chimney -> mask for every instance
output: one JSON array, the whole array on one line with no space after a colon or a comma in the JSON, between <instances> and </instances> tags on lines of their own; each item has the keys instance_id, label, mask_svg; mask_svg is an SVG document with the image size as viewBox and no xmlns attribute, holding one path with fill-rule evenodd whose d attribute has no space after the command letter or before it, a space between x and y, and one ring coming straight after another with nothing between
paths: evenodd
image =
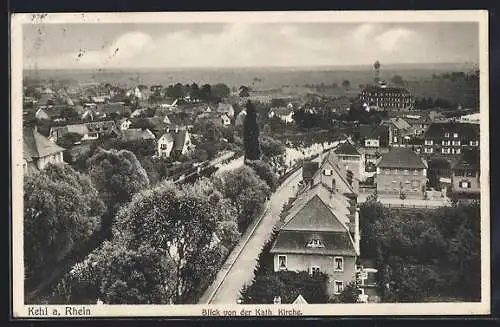
<instances>
[{"instance_id":1,"label":"chimney","mask_svg":"<svg viewBox=\"0 0 500 327\"><path fill-rule=\"evenodd\" d=\"M359 257L360 253L360 236L359 217L359 209L357 206L356 209L354 223L354 237L355 249Z\"/></svg>"}]
</instances>

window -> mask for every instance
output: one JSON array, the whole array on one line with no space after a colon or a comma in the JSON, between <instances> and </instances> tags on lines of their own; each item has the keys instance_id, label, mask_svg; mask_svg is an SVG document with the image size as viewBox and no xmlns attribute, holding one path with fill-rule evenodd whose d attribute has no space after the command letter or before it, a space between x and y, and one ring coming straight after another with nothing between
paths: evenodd
<instances>
[{"instance_id":1,"label":"window","mask_svg":"<svg viewBox=\"0 0 500 327\"><path fill-rule=\"evenodd\" d=\"M465 172L465 176L468 177L476 177L476 172L471 170L469 170Z\"/></svg>"},{"instance_id":2,"label":"window","mask_svg":"<svg viewBox=\"0 0 500 327\"><path fill-rule=\"evenodd\" d=\"M424 148L424 152L427 153L433 153L433 148Z\"/></svg>"},{"instance_id":3,"label":"window","mask_svg":"<svg viewBox=\"0 0 500 327\"><path fill-rule=\"evenodd\" d=\"M385 175L389 175L390 173L390 169L386 169L385 171Z\"/></svg>"},{"instance_id":4,"label":"window","mask_svg":"<svg viewBox=\"0 0 500 327\"><path fill-rule=\"evenodd\" d=\"M344 285L343 281L334 281L334 292L335 294L339 294L342 293L343 289L343 283Z\"/></svg>"},{"instance_id":5,"label":"window","mask_svg":"<svg viewBox=\"0 0 500 327\"><path fill-rule=\"evenodd\" d=\"M324 171L324 175L327 176L331 176L332 174L332 170L330 169L325 169Z\"/></svg>"},{"instance_id":6,"label":"window","mask_svg":"<svg viewBox=\"0 0 500 327\"><path fill-rule=\"evenodd\" d=\"M286 255L279 255L278 257L279 269L282 270L286 270L287 268L287 259Z\"/></svg>"},{"instance_id":7,"label":"window","mask_svg":"<svg viewBox=\"0 0 500 327\"><path fill-rule=\"evenodd\" d=\"M433 145L433 140L425 140L425 145Z\"/></svg>"},{"instance_id":8,"label":"window","mask_svg":"<svg viewBox=\"0 0 500 327\"><path fill-rule=\"evenodd\" d=\"M396 137L397 136L393 137L393 142L396 143L398 142L398 138Z\"/></svg>"},{"instance_id":9,"label":"window","mask_svg":"<svg viewBox=\"0 0 500 327\"><path fill-rule=\"evenodd\" d=\"M447 137L445 138L450 137L450 133L445 133L444 137Z\"/></svg>"},{"instance_id":10,"label":"window","mask_svg":"<svg viewBox=\"0 0 500 327\"><path fill-rule=\"evenodd\" d=\"M456 138L458 138L458 133L453 133L453 137Z\"/></svg>"},{"instance_id":11,"label":"window","mask_svg":"<svg viewBox=\"0 0 500 327\"><path fill-rule=\"evenodd\" d=\"M442 148L441 151L443 154L449 154L450 152L450 148Z\"/></svg>"},{"instance_id":12,"label":"window","mask_svg":"<svg viewBox=\"0 0 500 327\"><path fill-rule=\"evenodd\" d=\"M409 173L409 172L406 168L404 171L404 175L408 175Z\"/></svg>"},{"instance_id":13,"label":"window","mask_svg":"<svg viewBox=\"0 0 500 327\"><path fill-rule=\"evenodd\" d=\"M343 257L334 257L334 271L336 271L340 272L344 270L343 267L344 266Z\"/></svg>"},{"instance_id":14,"label":"window","mask_svg":"<svg viewBox=\"0 0 500 327\"><path fill-rule=\"evenodd\" d=\"M443 140L442 143L443 144L441 145L448 146L452 143L448 140Z\"/></svg>"},{"instance_id":15,"label":"window","mask_svg":"<svg viewBox=\"0 0 500 327\"><path fill-rule=\"evenodd\" d=\"M161 150L166 150L167 148L167 144L161 144L160 146Z\"/></svg>"},{"instance_id":16,"label":"window","mask_svg":"<svg viewBox=\"0 0 500 327\"><path fill-rule=\"evenodd\" d=\"M470 146L478 146L479 145L479 141L470 141Z\"/></svg>"},{"instance_id":17,"label":"window","mask_svg":"<svg viewBox=\"0 0 500 327\"><path fill-rule=\"evenodd\" d=\"M316 248L320 248L324 247L324 245L321 241L320 239L313 239L309 241L306 246L309 247Z\"/></svg>"},{"instance_id":18,"label":"window","mask_svg":"<svg viewBox=\"0 0 500 327\"><path fill-rule=\"evenodd\" d=\"M461 152L460 148L456 148L458 149L455 149L455 153L458 154L462 153Z\"/></svg>"},{"instance_id":19,"label":"window","mask_svg":"<svg viewBox=\"0 0 500 327\"><path fill-rule=\"evenodd\" d=\"M462 188L469 188L471 187L471 183L468 181L462 181L459 183L459 187Z\"/></svg>"},{"instance_id":20,"label":"window","mask_svg":"<svg viewBox=\"0 0 500 327\"><path fill-rule=\"evenodd\" d=\"M312 276L319 274L320 272L320 267L318 266L311 266L311 275L314 275Z\"/></svg>"},{"instance_id":21,"label":"window","mask_svg":"<svg viewBox=\"0 0 500 327\"><path fill-rule=\"evenodd\" d=\"M458 140L454 140L452 143L453 146L460 146L460 143L462 143Z\"/></svg>"},{"instance_id":22,"label":"window","mask_svg":"<svg viewBox=\"0 0 500 327\"><path fill-rule=\"evenodd\" d=\"M419 176L419 172L416 168L413 173L413 175L417 176L418 174Z\"/></svg>"}]
</instances>

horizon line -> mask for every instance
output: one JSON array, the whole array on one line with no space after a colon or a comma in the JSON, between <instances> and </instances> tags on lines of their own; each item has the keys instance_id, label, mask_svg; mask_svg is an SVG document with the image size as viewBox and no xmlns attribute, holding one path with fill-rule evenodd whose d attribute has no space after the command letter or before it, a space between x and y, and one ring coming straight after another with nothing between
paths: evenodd
<instances>
[{"instance_id":1,"label":"horizon line","mask_svg":"<svg viewBox=\"0 0 500 327\"><path fill-rule=\"evenodd\" d=\"M114 67L110 68L88 67L76 67L54 68L37 68L31 67L23 68L23 71L30 70L93 70L100 71L123 70L130 70L134 69L138 70L159 69L211 69L209 70L218 69L298 69L337 68L352 68L354 67L359 68L364 67L372 69L373 63L369 64L347 64L306 66L308 65L300 66L297 65L293 66L225 66L221 67L213 66L169 66L129 67ZM422 66L441 65L466 65L479 66L479 62L416 62L412 63L388 63L382 64L383 67L398 66L405 66L418 65Z\"/></svg>"}]
</instances>

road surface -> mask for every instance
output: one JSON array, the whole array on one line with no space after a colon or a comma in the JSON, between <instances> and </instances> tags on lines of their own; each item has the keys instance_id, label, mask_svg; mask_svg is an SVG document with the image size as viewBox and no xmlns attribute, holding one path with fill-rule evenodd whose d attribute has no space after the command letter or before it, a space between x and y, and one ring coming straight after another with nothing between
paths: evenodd
<instances>
[{"instance_id":1,"label":"road surface","mask_svg":"<svg viewBox=\"0 0 500 327\"><path fill-rule=\"evenodd\" d=\"M256 262L262 247L271 235L273 227L278 221L280 213L284 203L291 197L295 195L298 183L302 180L302 170L300 169L286 180L272 196L267 204L267 208L261 220L257 220L255 224L251 225L231 253L212 284L201 298L199 303L204 304L208 303L213 304L224 304L237 303L241 289L253 279Z\"/></svg>"}]
</instances>

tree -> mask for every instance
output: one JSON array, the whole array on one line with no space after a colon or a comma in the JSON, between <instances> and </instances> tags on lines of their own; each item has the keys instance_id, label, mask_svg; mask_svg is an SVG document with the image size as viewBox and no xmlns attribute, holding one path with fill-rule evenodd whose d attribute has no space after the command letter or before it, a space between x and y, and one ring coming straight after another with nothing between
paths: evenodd
<instances>
[{"instance_id":1,"label":"tree","mask_svg":"<svg viewBox=\"0 0 500 327\"><path fill-rule=\"evenodd\" d=\"M178 99L184 98L186 96L184 87L181 83L177 83L174 85L169 85L166 92L166 95L171 98Z\"/></svg>"},{"instance_id":2,"label":"tree","mask_svg":"<svg viewBox=\"0 0 500 327\"><path fill-rule=\"evenodd\" d=\"M351 84L349 80L344 80L342 83L342 87L347 90L348 89L350 88Z\"/></svg>"},{"instance_id":3,"label":"tree","mask_svg":"<svg viewBox=\"0 0 500 327\"><path fill-rule=\"evenodd\" d=\"M212 88L210 84L204 84L201 88L199 92L199 99L204 101L208 101L212 100Z\"/></svg>"},{"instance_id":4,"label":"tree","mask_svg":"<svg viewBox=\"0 0 500 327\"><path fill-rule=\"evenodd\" d=\"M395 85L399 86L404 85L404 81L402 77L403 76L398 75L394 75L391 80L391 82Z\"/></svg>"},{"instance_id":5,"label":"tree","mask_svg":"<svg viewBox=\"0 0 500 327\"><path fill-rule=\"evenodd\" d=\"M80 141L82 139L82 135L78 134L79 133L70 132L58 138L56 142L58 145L66 149L72 149L76 142Z\"/></svg>"},{"instance_id":6,"label":"tree","mask_svg":"<svg viewBox=\"0 0 500 327\"><path fill-rule=\"evenodd\" d=\"M190 86L189 94L190 98L194 100L199 99L200 94L198 93L200 92L199 87L196 83L192 83Z\"/></svg>"},{"instance_id":7,"label":"tree","mask_svg":"<svg viewBox=\"0 0 500 327\"><path fill-rule=\"evenodd\" d=\"M239 97L244 98L248 97L251 95L249 94L250 88L248 87L243 85L239 87Z\"/></svg>"},{"instance_id":8,"label":"tree","mask_svg":"<svg viewBox=\"0 0 500 327\"><path fill-rule=\"evenodd\" d=\"M194 128L197 132L203 136L205 142L218 143L222 137L222 128L223 128L222 124L217 122L213 120L200 120L195 124Z\"/></svg>"},{"instance_id":9,"label":"tree","mask_svg":"<svg viewBox=\"0 0 500 327\"><path fill-rule=\"evenodd\" d=\"M94 155L87 160L87 165L89 168L89 174L100 195L107 207L107 212L103 221L103 226L105 233L109 233L109 229L111 225L113 216L117 211L119 206L130 201L133 195L139 191L149 186L149 180L146 172L132 152L125 150L119 150L112 149L108 150L98 149Z\"/></svg>"},{"instance_id":10,"label":"tree","mask_svg":"<svg viewBox=\"0 0 500 327\"><path fill-rule=\"evenodd\" d=\"M247 164L253 169L260 179L264 181L269 187L271 191L271 192L275 192L278 186L278 180L276 174L272 171L270 166L265 162L261 160L256 160L258 161L247 161Z\"/></svg>"},{"instance_id":11,"label":"tree","mask_svg":"<svg viewBox=\"0 0 500 327\"><path fill-rule=\"evenodd\" d=\"M269 186L259 178L253 169L246 166L234 170L224 172L214 178L214 185L220 190L224 197L229 199L235 208L238 215L238 226L240 231L244 231L248 226L258 215L262 213L266 199L270 196L271 192Z\"/></svg>"},{"instance_id":12,"label":"tree","mask_svg":"<svg viewBox=\"0 0 500 327\"><path fill-rule=\"evenodd\" d=\"M260 146L259 137L259 128L257 122L257 115L255 107L252 102L248 101L246 106L246 110L247 114L243 126L243 134L245 154L245 160L260 160L262 155Z\"/></svg>"},{"instance_id":13,"label":"tree","mask_svg":"<svg viewBox=\"0 0 500 327\"><path fill-rule=\"evenodd\" d=\"M59 115L60 117L61 118L67 121L74 121L79 119L80 117L78 113L74 107L69 106L65 106L61 111Z\"/></svg>"},{"instance_id":14,"label":"tree","mask_svg":"<svg viewBox=\"0 0 500 327\"><path fill-rule=\"evenodd\" d=\"M145 190L139 193L119 211L114 228L115 238L119 239L131 249L139 249L142 245L157 249L166 254L173 263L174 291L173 303L195 303L203 290L212 282L226 253L217 237L217 223L223 213L211 204L209 199L203 192L195 191L191 188L178 189L172 182L164 182L151 189Z\"/></svg>"},{"instance_id":15,"label":"tree","mask_svg":"<svg viewBox=\"0 0 500 327\"><path fill-rule=\"evenodd\" d=\"M326 274L322 273L311 275L305 271L300 272L286 271L277 272L271 271L256 276L254 281L250 285L246 285L241 292L241 299L243 304L273 304L275 296L279 296L283 304L290 304L296 299L298 295L302 295L308 303L328 303L327 282L328 278Z\"/></svg>"},{"instance_id":16,"label":"tree","mask_svg":"<svg viewBox=\"0 0 500 327\"><path fill-rule=\"evenodd\" d=\"M219 100L222 99L229 97L231 91L229 87L226 84L220 83L216 84L211 88L211 93L212 97Z\"/></svg>"},{"instance_id":17,"label":"tree","mask_svg":"<svg viewBox=\"0 0 500 327\"><path fill-rule=\"evenodd\" d=\"M286 100L281 98L274 98L272 99L271 100L271 107L283 107L287 105Z\"/></svg>"},{"instance_id":18,"label":"tree","mask_svg":"<svg viewBox=\"0 0 500 327\"><path fill-rule=\"evenodd\" d=\"M77 172L68 166L54 165L50 164L42 171L24 176L24 260L27 283L39 281L47 277L61 260L73 250L84 244L99 227L101 214L105 211L104 205L98 197L98 193L87 176Z\"/></svg>"},{"instance_id":19,"label":"tree","mask_svg":"<svg viewBox=\"0 0 500 327\"><path fill-rule=\"evenodd\" d=\"M337 303L357 303L358 301L359 292L357 287L355 283L353 282L352 282L347 285L346 285L340 294L336 296L332 299L332 302Z\"/></svg>"}]
</instances>

